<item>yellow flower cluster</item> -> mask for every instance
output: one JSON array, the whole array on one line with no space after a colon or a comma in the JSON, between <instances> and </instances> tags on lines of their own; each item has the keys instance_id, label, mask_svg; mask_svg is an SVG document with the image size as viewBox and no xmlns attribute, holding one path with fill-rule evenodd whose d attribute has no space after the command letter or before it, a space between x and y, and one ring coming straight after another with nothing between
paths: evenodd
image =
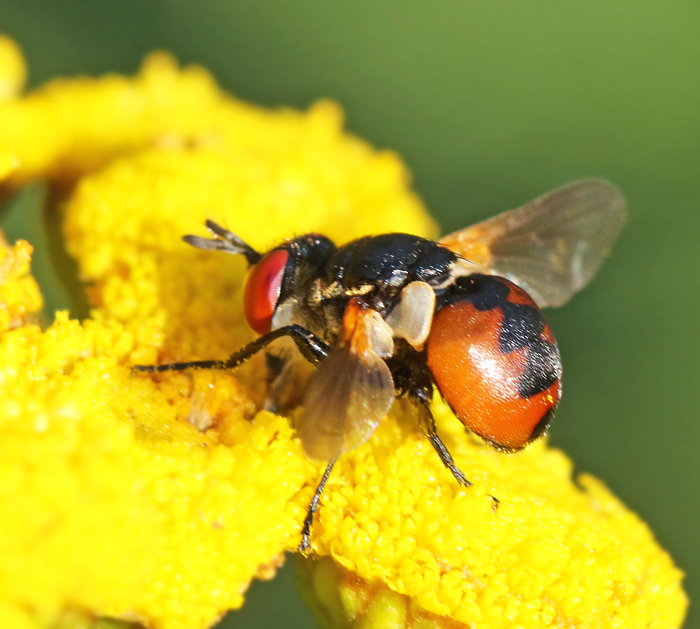
<instances>
[{"instance_id":1,"label":"yellow flower cluster","mask_svg":"<svg viewBox=\"0 0 700 629\"><path fill-rule=\"evenodd\" d=\"M29 249L26 243L0 249L0 491L3 507L0 530L0 627L11 629L49 627L70 610L136 621L161 629L197 629L211 626L226 610L239 607L252 577L271 578L286 551L297 548L302 520L322 466L305 458L287 419L258 410L265 388L259 359L235 372L170 372L155 376L131 374L131 365L225 356L252 337L240 312L244 261L190 248L178 239L183 233L201 233L204 220L211 217L261 249L297 233L317 231L341 241L369 233L400 230L434 237L435 226L407 185L408 175L399 158L343 133L340 109L330 102L318 103L307 112L262 110L226 96L202 68L179 69L167 55L150 56L136 77L60 80L24 97L18 95L24 70L14 45L0 38L0 188L9 193L33 178L60 185L66 245L76 259L94 309L89 319L79 323L60 312L45 331L26 316L40 307L40 298L27 271ZM398 402L373 439L341 460L332 474L311 539L315 554L334 558L333 568L310 564L314 586L335 625L350 620L364 627L442 626L501 627L680 627L686 604L678 571L644 525L597 482L587 477L577 489L566 457L540 443L521 455L504 456L469 440L447 408L436 406L440 431L475 486L459 488L416 427L410 408ZM494 514L489 493L502 501Z\"/></svg>"},{"instance_id":2,"label":"yellow flower cluster","mask_svg":"<svg viewBox=\"0 0 700 629\"><path fill-rule=\"evenodd\" d=\"M346 463L341 477L332 478L316 534L318 554L331 556L341 568L309 567L313 589L328 618L349 617L357 627L486 627L490 629L560 627L652 627L668 629L681 626L686 601L679 587L679 574L667 554L658 548L648 528L592 476L579 477L580 490L571 480L572 465L562 453L539 442L521 454L507 456L467 441L446 407L439 406L438 426L453 454L475 485L465 490L454 483L425 440L413 434L407 436L401 422L382 424L372 448L363 448ZM494 514L490 495L497 496L502 503Z\"/></svg>"}]
</instances>

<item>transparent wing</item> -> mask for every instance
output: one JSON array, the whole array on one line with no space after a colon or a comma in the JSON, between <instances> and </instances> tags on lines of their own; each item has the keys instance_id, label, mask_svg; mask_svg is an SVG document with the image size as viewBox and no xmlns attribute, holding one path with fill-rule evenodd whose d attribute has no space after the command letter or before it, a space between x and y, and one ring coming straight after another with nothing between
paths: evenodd
<instances>
[{"instance_id":1,"label":"transparent wing","mask_svg":"<svg viewBox=\"0 0 700 629\"><path fill-rule=\"evenodd\" d=\"M393 352L393 341L385 323L375 311L348 312L354 308L351 302L346 311L343 321L343 334L341 339L321 363L310 379L296 428L306 453L313 458L320 460L333 460L344 452L357 448L368 439L388 412L395 396L394 381L384 358Z\"/></svg>"},{"instance_id":2,"label":"transparent wing","mask_svg":"<svg viewBox=\"0 0 700 629\"><path fill-rule=\"evenodd\" d=\"M582 180L552 191L519 208L501 214L476 225L444 237L440 243L475 263L475 271L506 277L526 290L541 307L562 305L591 280L608 255L626 220L625 200L618 188L608 182L597 180Z\"/></svg>"}]
</instances>

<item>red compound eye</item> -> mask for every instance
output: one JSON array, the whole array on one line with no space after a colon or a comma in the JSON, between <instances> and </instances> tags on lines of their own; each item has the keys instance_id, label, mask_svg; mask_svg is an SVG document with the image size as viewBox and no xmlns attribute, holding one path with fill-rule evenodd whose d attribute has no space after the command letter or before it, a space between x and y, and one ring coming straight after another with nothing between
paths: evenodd
<instances>
[{"instance_id":1,"label":"red compound eye","mask_svg":"<svg viewBox=\"0 0 700 629\"><path fill-rule=\"evenodd\" d=\"M244 295L244 307L246 319L253 330L260 334L267 334L271 329L271 320L278 302L284 272L289 255L288 250L278 249L267 254L256 264L250 270L247 277Z\"/></svg>"}]
</instances>

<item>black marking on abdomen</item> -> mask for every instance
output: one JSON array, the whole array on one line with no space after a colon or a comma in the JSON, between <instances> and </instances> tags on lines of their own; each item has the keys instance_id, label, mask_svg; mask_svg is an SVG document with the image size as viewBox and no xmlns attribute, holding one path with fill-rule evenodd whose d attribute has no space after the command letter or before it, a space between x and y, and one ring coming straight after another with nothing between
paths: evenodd
<instances>
[{"instance_id":1,"label":"black marking on abdomen","mask_svg":"<svg viewBox=\"0 0 700 629\"><path fill-rule=\"evenodd\" d=\"M561 378L561 363L557 345L539 337L528 346L528 356L525 371L518 383L518 394L524 398L529 398L547 389Z\"/></svg>"},{"instance_id":2,"label":"black marking on abdomen","mask_svg":"<svg viewBox=\"0 0 700 629\"><path fill-rule=\"evenodd\" d=\"M503 314L503 319L499 333L499 348L502 353L508 354L526 347L527 359L525 370L518 383L518 394L523 398L529 398L545 390L561 378L561 361L556 343L550 342L541 336L547 325L546 321L541 311L535 306L514 303L508 300L511 290L506 280L493 276L477 274L457 279L452 291L441 300L440 306L450 305L463 300L469 301L478 310L482 312L499 308Z\"/></svg>"}]
</instances>

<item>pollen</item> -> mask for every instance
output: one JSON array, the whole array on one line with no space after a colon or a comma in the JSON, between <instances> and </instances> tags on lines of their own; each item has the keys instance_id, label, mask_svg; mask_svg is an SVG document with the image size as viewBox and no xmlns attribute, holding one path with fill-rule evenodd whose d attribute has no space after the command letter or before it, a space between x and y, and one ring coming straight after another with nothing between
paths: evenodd
<instances>
[{"instance_id":1,"label":"pollen","mask_svg":"<svg viewBox=\"0 0 700 629\"><path fill-rule=\"evenodd\" d=\"M29 270L31 245L0 243L0 487L4 507L0 528L0 628L83 627L86 618L112 617L157 629L206 629L227 611L241 606L252 578L269 578L299 543L302 520L324 465L308 461L288 419L261 410L267 384L263 360L259 356L236 371L197 371L133 374L132 365L224 358L253 337L242 312L243 259L194 249L179 240L183 234L204 234L203 221L211 218L262 251L295 234L317 231L339 241L394 230L435 238L436 227L410 186L410 176L397 154L375 149L344 131L341 108L325 100L303 111L258 108L224 93L204 68L182 68L166 53L149 56L137 76L60 79L22 97L23 61L14 43L0 38L0 84L0 153L0 183L10 194L32 180L45 181L61 190L64 241L77 266L93 311L81 322L60 311L45 328L33 319L43 301ZM643 523L593 478L572 482L571 464L562 453L539 443L518 456L501 455L471 440L446 407L436 407L439 431L474 486L460 488L418 431L411 408L398 401L371 441L338 461L311 535L315 558L306 563L324 613L338 625L353 620L365 626L576 627L680 627L686 604L679 572Z\"/></svg>"}]
</instances>

